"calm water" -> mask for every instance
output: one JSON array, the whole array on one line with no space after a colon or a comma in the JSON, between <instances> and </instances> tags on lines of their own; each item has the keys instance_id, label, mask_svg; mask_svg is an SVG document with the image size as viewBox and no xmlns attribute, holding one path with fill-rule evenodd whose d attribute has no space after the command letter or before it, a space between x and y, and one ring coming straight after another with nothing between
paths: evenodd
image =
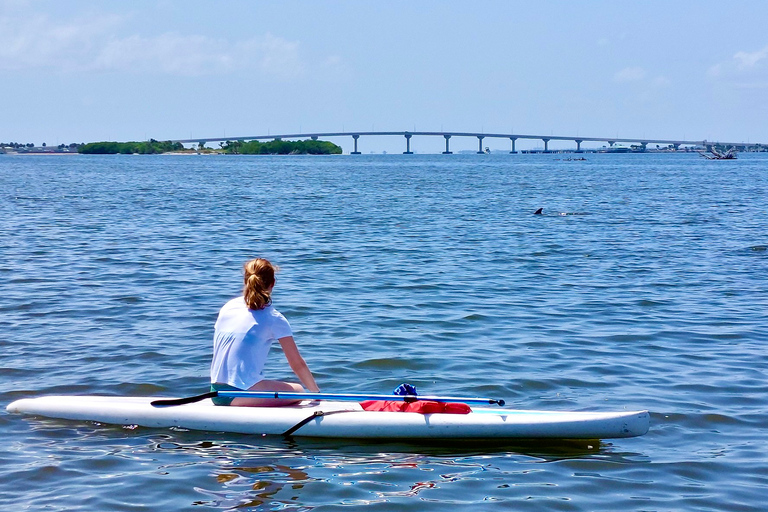
<instances>
[{"instance_id":1,"label":"calm water","mask_svg":"<svg viewBox=\"0 0 768 512\"><path fill-rule=\"evenodd\" d=\"M317 157L195 157L175 156L45 157L0 155L0 458L0 502L3 510L129 511L146 510L447 510L764 510L768 487L768 202L768 155L742 154L737 161L709 162L694 154L638 155L588 155L585 162L555 160L555 155L412 155ZM598 442L547 442L506 446L433 446L297 440L48 420L6 414L3 407L16 398L45 394L186 395L206 390L213 323L220 305L239 292L241 262L261 254L281 265L274 303L290 319L299 345L324 392L387 392L405 380L424 393L504 397L513 407L567 410L650 409L652 428L645 437ZM290 377L283 356L275 349L268 367L273 378Z\"/></svg>"}]
</instances>

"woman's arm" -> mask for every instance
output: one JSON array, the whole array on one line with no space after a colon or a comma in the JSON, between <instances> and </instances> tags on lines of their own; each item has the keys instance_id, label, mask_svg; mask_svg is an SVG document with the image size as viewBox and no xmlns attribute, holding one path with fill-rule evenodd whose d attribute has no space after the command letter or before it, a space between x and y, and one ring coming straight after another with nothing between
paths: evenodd
<instances>
[{"instance_id":1,"label":"woman's arm","mask_svg":"<svg viewBox=\"0 0 768 512\"><path fill-rule=\"evenodd\" d=\"M314 378L306 363L300 354L298 349L292 336L286 336L278 340L281 346L291 368L300 380L306 389L312 392L319 392L319 388L316 383Z\"/></svg>"}]
</instances>

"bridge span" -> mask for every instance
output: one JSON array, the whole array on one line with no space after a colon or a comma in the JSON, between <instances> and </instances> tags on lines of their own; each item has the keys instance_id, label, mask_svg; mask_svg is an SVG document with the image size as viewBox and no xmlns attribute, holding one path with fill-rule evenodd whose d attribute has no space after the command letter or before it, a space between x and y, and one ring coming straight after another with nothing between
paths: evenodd
<instances>
[{"instance_id":1,"label":"bridge span","mask_svg":"<svg viewBox=\"0 0 768 512\"><path fill-rule=\"evenodd\" d=\"M454 137L469 137L478 139L478 153L483 153L483 142L484 138L507 139L511 142L511 153L517 153L515 144L518 139L543 141L545 154L551 152L549 148L549 141L572 141L576 144L575 152L582 152L581 143L586 142L604 142L612 146L618 142L636 145L638 151L645 151L648 144L657 144L671 146L676 149L683 145L702 146L708 149L715 147L734 147L739 150L759 149L768 147L768 145L759 143L727 142L700 140L681 140L644 138L598 137L491 133L436 131L343 131L339 132L319 132L274 134L234 137L218 137L179 139L171 141L182 143L201 143L234 141L288 139L314 139L336 137L352 137L354 144L354 149L350 154L362 154L358 149L358 139L363 136L400 136L405 138L406 146L404 154L413 154L410 146L411 138L415 136L432 136L445 137L445 150L442 154L451 154L450 147L450 139Z\"/></svg>"}]
</instances>

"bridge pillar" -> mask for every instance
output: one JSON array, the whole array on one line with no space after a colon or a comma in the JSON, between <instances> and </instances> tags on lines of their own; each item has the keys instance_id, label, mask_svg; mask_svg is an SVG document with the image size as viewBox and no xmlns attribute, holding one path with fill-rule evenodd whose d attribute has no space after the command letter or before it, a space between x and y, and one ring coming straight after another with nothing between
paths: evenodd
<instances>
[{"instance_id":1,"label":"bridge pillar","mask_svg":"<svg viewBox=\"0 0 768 512\"><path fill-rule=\"evenodd\" d=\"M412 134L406 133L405 136L407 145L406 150L407 151L402 154L413 154L413 153L410 149L410 140L412 136Z\"/></svg>"},{"instance_id":2,"label":"bridge pillar","mask_svg":"<svg viewBox=\"0 0 768 512\"><path fill-rule=\"evenodd\" d=\"M609 145L610 146L612 147L615 143L617 141L608 140L610 141L607 141Z\"/></svg>"},{"instance_id":3,"label":"bridge pillar","mask_svg":"<svg viewBox=\"0 0 768 512\"><path fill-rule=\"evenodd\" d=\"M551 140L548 138L543 138L544 146L544 153L548 153L550 152L548 148L548 142Z\"/></svg>"},{"instance_id":4,"label":"bridge pillar","mask_svg":"<svg viewBox=\"0 0 768 512\"><path fill-rule=\"evenodd\" d=\"M580 153L584 152L581 150L581 144L583 141L584 140L580 140L576 139L575 141L577 144L577 145L576 153Z\"/></svg>"},{"instance_id":5,"label":"bridge pillar","mask_svg":"<svg viewBox=\"0 0 768 512\"><path fill-rule=\"evenodd\" d=\"M510 137L511 143L511 149L510 154L516 154L517 152L515 149L515 144L516 138L514 137Z\"/></svg>"},{"instance_id":6,"label":"bridge pillar","mask_svg":"<svg viewBox=\"0 0 768 512\"><path fill-rule=\"evenodd\" d=\"M358 150L358 140L360 136L358 135L353 135L354 143L354 151L350 153L353 154L357 155L361 154Z\"/></svg>"},{"instance_id":7,"label":"bridge pillar","mask_svg":"<svg viewBox=\"0 0 768 512\"><path fill-rule=\"evenodd\" d=\"M476 153L481 154L483 154L484 153L482 145L482 142L484 138L484 136L477 136L479 143L478 152Z\"/></svg>"},{"instance_id":8,"label":"bridge pillar","mask_svg":"<svg viewBox=\"0 0 768 512\"><path fill-rule=\"evenodd\" d=\"M451 137L451 135L444 135L445 139L446 147L444 152L442 153L445 154L452 154L452 153L449 149L449 140Z\"/></svg>"},{"instance_id":9,"label":"bridge pillar","mask_svg":"<svg viewBox=\"0 0 768 512\"><path fill-rule=\"evenodd\" d=\"M644 152L648 149L647 148L648 143L646 142L641 142L641 151Z\"/></svg>"},{"instance_id":10,"label":"bridge pillar","mask_svg":"<svg viewBox=\"0 0 768 512\"><path fill-rule=\"evenodd\" d=\"M311 139L316 141L317 139L318 141L318 137L317 135L313 135L312 137L311 135Z\"/></svg>"},{"instance_id":11,"label":"bridge pillar","mask_svg":"<svg viewBox=\"0 0 768 512\"><path fill-rule=\"evenodd\" d=\"M672 144L673 147L675 151L678 151L680 146L680 144Z\"/></svg>"}]
</instances>

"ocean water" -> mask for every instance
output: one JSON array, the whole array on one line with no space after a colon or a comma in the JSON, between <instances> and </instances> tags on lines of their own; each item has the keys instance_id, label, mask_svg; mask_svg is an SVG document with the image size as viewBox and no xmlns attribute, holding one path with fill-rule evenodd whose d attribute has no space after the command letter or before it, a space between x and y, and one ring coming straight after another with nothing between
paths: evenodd
<instances>
[{"instance_id":1,"label":"ocean water","mask_svg":"<svg viewBox=\"0 0 768 512\"><path fill-rule=\"evenodd\" d=\"M0 156L0 449L0 505L3 510L65 511L212 510L277 511L376 510L765 511L768 481L768 154L742 154L736 161L708 161L690 154L586 155L587 161L563 161L555 155L406 155L314 157L162 156ZM650 410L652 428L644 437L601 441L555 441L475 445L379 443L274 438L45 419L5 413L5 405L18 398L51 394L159 395L182 396L206 391L214 320L222 303L239 293L242 262L259 255L281 265L273 302L290 320L299 346L323 392L389 392L400 382L411 382L423 393L498 397L514 407L560 410ZM271 378L291 377L280 350L274 348L267 369Z\"/></svg>"}]
</instances>

